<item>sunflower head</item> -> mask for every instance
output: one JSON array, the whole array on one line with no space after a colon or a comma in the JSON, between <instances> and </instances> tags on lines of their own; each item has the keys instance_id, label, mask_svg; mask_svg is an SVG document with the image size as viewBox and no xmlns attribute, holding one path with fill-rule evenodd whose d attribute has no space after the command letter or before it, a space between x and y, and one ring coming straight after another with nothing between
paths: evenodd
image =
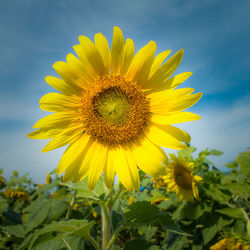
<instances>
[{"instance_id":1,"label":"sunflower head","mask_svg":"<svg viewBox=\"0 0 250 250\"><path fill-rule=\"evenodd\" d=\"M29 194L25 191L14 189L9 188L7 189L3 192L3 195L7 198L12 199L16 199L18 201L23 200L27 201L29 198Z\"/></svg>"},{"instance_id":2,"label":"sunflower head","mask_svg":"<svg viewBox=\"0 0 250 250\"><path fill-rule=\"evenodd\" d=\"M217 242L217 243L210 247L210 250L240 250L240 249L244 250L248 250L250 249L250 245L245 242L242 240L235 238L227 237L229 238L224 238Z\"/></svg>"},{"instance_id":3,"label":"sunflower head","mask_svg":"<svg viewBox=\"0 0 250 250\"><path fill-rule=\"evenodd\" d=\"M171 125L178 123L200 119L198 115L183 111L197 102L201 97L201 93L192 94L193 88L174 89L189 77L193 73L187 72L172 76L183 58L183 48L173 56L166 60L171 51L167 50L156 56L156 43L152 40L135 54L135 49L133 39L124 40L122 32L118 27L114 27L112 43L110 47L106 38L100 33L96 34L93 42L85 36L79 36L79 44L73 47L77 55L68 54L65 62L56 62L53 66L60 77L48 76L44 80L59 92L49 93L42 97L40 101L40 108L54 113L43 118L34 125L35 130L27 136L34 139L52 139L41 152L46 152L67 145L68 147L61 159L57 168L58 175L64 172L64 181L78 182L87 177L89 189L93 189L101 175L103 175L106 186L112 188L115 173L127 190L139 190L140 181L138 171L138 167L147 174L154 177L165 174L165 165L168 159L160 146L175 149L186 149L185 143L190 141L191 136L184 131Z\"/></svg>"},{"instance_id":4,"label":"sunflower head","mask_svg":"<svg viewBox=\"0 0 250 250\"><path fill-rule=\"evenodd\" d=\"M167 190L171 192L172 191L177 192L175 193L179 196L180 200L186 199L187 200L193 201L193 198L199 199L198 190L196 184L197 182L201 182L202 178L196 175L193 175L193 163L188 162L187 160L179 156L178 159L174 154L170 154L170 156L172 160L173 161L169 163L168 168L168 172L166 176L164 176L165 183L167 184Z\"/></svg>"}]
</instances>

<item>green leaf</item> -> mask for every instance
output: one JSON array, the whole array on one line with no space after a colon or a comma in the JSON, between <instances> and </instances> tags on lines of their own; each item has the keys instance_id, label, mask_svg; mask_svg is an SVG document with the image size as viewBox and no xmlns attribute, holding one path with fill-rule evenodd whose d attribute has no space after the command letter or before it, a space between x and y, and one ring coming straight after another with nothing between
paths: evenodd
<instances>
[{"instance_id":1,"label":"green leaf","mask_svg":"<svg viewBox=\"0 0 250 250\"><path fill-rule=\"evenodd\" d=\"M19 225L14 225L4 226L3 228L7 230L10 234L16 236L18 238L24 238L25 234L24 229L22 225L18 224Z\"/></svg>"},{"instance_id":2,"label":"green leaf","mask_svg":"<svg viewBox=\"0 0 250 250\"><path fill-rule=\"evenodd\" d=\"M150 243L142 239L136 239L134 240L129 241L125 244L124 249L125 250L129 250L133 249L140 250L148 250L152 245L152 243Z\"/></svg>"},{"instance_id":3,"label":"green leaf","mask_svg":"<svg viewBox=\"0 0 250 250\"><path fill-rule=\"evenodd\" d=\"M245 219L244 215L241 209L231 208L223 208L225 209L220 209L214 210L220 213L228 216L232 218L241 219Z\"/></svg>"},{"instance_id":4,"label":"green leaf","mask_svg":"<svg viewBox=\"0 0 250 250\"><path fill-rule=\"evenodd\" d=\"M209 211L209 208L206 203L200 203L189 202L183 201L182 203L176 210L173 214L173 218L178 220L186 218L192 220L196 220L204 214L202 213Z\"/></svg>"},{"instance_id":5,"label":"green leaf","mask_svg":"<svg viewBox=\"0 0 250 250\"><path fill-rule=\"evenodd\" d=\"M66 213L68 206L67 202L66 202L62 200L51 199L51 200L47 199L44 195L42 195L29 206L28 206L26 210L27 214L26 213L23 217L23 222L25 230L26 233L37 227L41 225L45 222L49 223L50 221L55 220L59 218Z\"/></svg>"},{"instance_id":6,"label":"green leaf","mask_svg":"<svg viewBox=\"0 0 250 250\"><path fill-rule=\"evenodd\" d=\"M216 234L222 230L224 226L230 225L233 221L233 219L225 219L217 214L215 213L211 213L206 217L206 221L204 223L204 228L202 231L202 235L204 243L204 245L205 245L211 241Z\"/></svg>"},{"instance_id":7,"label":"green leaf","mask_svg":"<svg viewBox=\"0 0 250 250\"><path fill-rule=\"evenodd\" d=\"M222 189L229 190L231 193L241 197L246 198L250 197L250 188L249 184L245 183L242 184L238 183L233 183L229 184L225 184L220 186Z\"/></svg>"},{"instance_id":8,"label":"green leaf","mask_svg":"<svg viewBox=\"0 0 250 250\"><path fill-rule=\"evenodd\" d=\"M78 220L72 219L72 220L56 222L54 221L49 225L46 226L42 229L36 232L29 246L29 249L33 249L35 247L40 244L51 240L51 236L53 236L55 240L56 239L65 239L66 237L73 236L84 237L88 237L89 235L90 230L95 222L93 221L89 223L88 222L87 220ZM57 233L57 236L56 236L52 234Z\"/></svg>"},{"instance_id":9,"label":"green leaf","mask_svg":"<svg viewBox=\"0 0 250 250\"><path fill-rule=\"evenodd\" d=\"M76 191L76 196L81 198L85 198L93 200L100 200L105 192L104 187L104 183L102 178L100 178L94 190L89 190L88 187L88 182L86 177L85 179L78 183L73 184L71 187L72 189Z\"/></svg>"},{"instance_id":10,"label":"green leaf","mask_svg":"<svg viewBox=\"0 0 250 250\"><path fill-rule=\"evenodd\" d=\"M155 219L159 214L159 210L157 206L153 205L148 201L138 201L140 202L135 202L133 203L129 206L128 207L125 212L125 220L126 222L141 223L150 223L154 221Z\"/></svg>"},{"instance_id":11,"label":"green leaf","mask_svg":"<svg viewBox=\"0 0 250 250\"><path fill-rule=\"evenodd\" d=\"M7 211L8 207L8 200L1 196L0 197L0 216L3 212Z\"/></svg>"},{"instance_id":12,"label":"green leaf","mask_svg":"<svg viewBox=\"0 0 250 250\"><path fill-rule=\"evenodd\" d=\"M209 189L206 189L206 194L207 192L208 197L222 204L227 204L228 201L232 198L231 195L228 195L223 192L219 189L217 185L211 184L209 185Z\"/></svg>"},{"instance_id":13,"label":"green leaf","mask_svg":"<svg viewBox=\"0 0 250 250\"><path fill-rule=\"evenodd\" d=\"M223 154L224 153L218 150L213 149L209 151L208 154L209 155L219 156Z\"/></svg>"},{"instance_id":14,"label":"green leaf","mask_svg":"<svg viewBox=\"0 0 250 250\"><path fill-rule=\"evenodd\" d=\"M240 153L236 159L235 161L240 165L240 167L241 171L247 175L250 175L250 151L245 152L241 153Z\"/></svg>"},{"instance_id":15,"label":"green leaf","mask_svg":"<svg viewBox=\"0 0 250 250\"><path fill-rule=\"evenodd\" d=\"M185 249L185 247L187 244L187 237L185 236L178 236L177 238L175 234L174 240L169 244L168 245L166 249L170 250Z\"/></svg>"},{"instance_id":16,"label":"green leaf","mask_svg":"<svg viewBox=\"0 0 250 250\"><path fill-rule=\"evenodd\" d=\"M156 232L158 231L158 227L145 226L141 226L139 229L139 233L142 234L143 234L143 235L147 241L148 241L155 236Z\"/></svg>"},{"instance_id":17,"label":"green leaf","mask_svg":"<svg viewBox=\"0 0 250 250\"><path fill-rule=\"evenodd\" d=\"M166 230L174 232L180 234L185 234L179 227L176 223L171 217L169 214L165 213L160 213L157 218L158 224L161 224L164 228Z\"/></svg>"},{"instance_id":18,"label":"green leaf","mask_svg":"<svg viewBox=\"0 0 250 250\"><path fill-rule=\"evenodd\" d=\"M232 162L224 164L226 167L231 168L233 169L238 167L238 163L234 162Z\"/></svg>"}]
</instances>

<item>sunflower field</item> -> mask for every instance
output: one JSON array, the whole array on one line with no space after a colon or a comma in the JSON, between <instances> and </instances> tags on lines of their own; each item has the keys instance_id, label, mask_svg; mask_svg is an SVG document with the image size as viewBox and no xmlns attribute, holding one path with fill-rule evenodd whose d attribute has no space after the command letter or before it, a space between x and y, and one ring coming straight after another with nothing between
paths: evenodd
<instances>
[{"instance_id":1,"label":"sunflower field","mask_svg":"<svg viewBox=\"0 0 250 250\"><path fill-rule=\"evenodd\" d=\"M181 159L192 166L192 177L198 176L198 181L193 189L193 195L181 191L187 187L178 186L178 178L174 178L175 186L169 181L169 175L152 178L140 171L140 191L127 192L118 181L111 191L107 189L101 177L95 188L90 191L86 179L78 183L64 182L61 177L57 177L56 171L47 174L46 184L36 184L27 175L21 176L15 171L9 179L4 178L4 172L0 171L0 249L89 249L133 250L184 249L196 250L203 249L241 249L246 250L250 248L250 223L249 218L250 206L249 202L250 190L250 151L240 153L234 161L226 164L228 171L223 173L206 157L211 156L220 156L223 152L207 149L200 152L196 158L194 154L195 148L190 145L187 149L179 151L177 156L171 156L175 159ZM178 176L188 185L186 169L179 169ZM103 215L110 213L109 225L104 224ZM102 231L109 230L105 235L106 245L103 245Z\"/></svg>"}]
</instances>

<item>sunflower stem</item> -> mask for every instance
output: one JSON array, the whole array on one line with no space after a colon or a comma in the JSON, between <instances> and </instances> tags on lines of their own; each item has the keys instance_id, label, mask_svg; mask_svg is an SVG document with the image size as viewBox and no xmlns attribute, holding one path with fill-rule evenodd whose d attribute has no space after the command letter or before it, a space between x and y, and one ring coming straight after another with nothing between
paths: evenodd
<instances>
[{"instance_id":1,"label":"sunflower stem","mask_svg":"<svg viewBox=\"0 0 250 250\"><path fill-rule=\"evenodd\" d=\"M102 250L107 250L108 243L110 238L111 228L110 229L111 221L111 209L109 209L109 206L103 205L101 206L102 224Z\"/></svg>"},{"instance_id":2,"label":"sunflower stem","mask_svg":"<svg viewBox=\"0 0 250 250\"><path fill-rule=\"evenodd\" d=\"M102 250L107 250L110 248L114 241L111 230L112 226L112 210L115 203L119 197L123 189L122 187L121 187L117 189L114 195L111 194L111 190L106 190L106 193L108 198L108 202L104 204L100 205L101 209L102 223Z\"/></svg>"}]
</instances>

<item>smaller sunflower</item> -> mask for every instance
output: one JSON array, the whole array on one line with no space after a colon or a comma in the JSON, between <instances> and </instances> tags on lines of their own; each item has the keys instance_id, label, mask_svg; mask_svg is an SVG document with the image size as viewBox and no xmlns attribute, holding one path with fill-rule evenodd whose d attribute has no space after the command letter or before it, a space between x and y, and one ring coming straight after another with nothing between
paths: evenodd
<instances>
[{"instance_id":1,"label":"smaller sunflower","mask_svg":"<svg viewBox=\"0 0 250 250\"><path fill-rule=\"evenodd\" d=\"M160 175L157 177L153 177L151 178L152 186L152 187L160 189L161 188L166 188L167 185L165 179L165 175ZM167 176L167 171L166 174Z\"/></svg>"},{"instance_id":2,"label":"smaller sunflower","mask_svg":"<svg viewBox=\"0 0 250 250\"><path fill-rule=\"evenodd\" d=\"M212 246L211 245L210 250L248 250L250 249L250 245L248 244L247 243L235 238L225 238L223 239L222 239Z\"/></svg>"},{"instance_id":3,"label":"smaller sunflower","mask_svg":"<svg viewBox=\"0 0 250 250\"><path fill-rule=\"evenodd\" d=\"M166 185L167 183L167 191L171 192L174 191L179 196L180 200L187 199L185 200L193 201L193 197L194 198L199 200L198 189L195 183L203 181L201 177L196 175L193 175L193 170L194 164L189 162L183 158L179 156L178 159L174 154L170 154L172 161L168 165L167 169L168 167L167 175L163 177L165 180Z\"/></svg>"}]
</instances>

